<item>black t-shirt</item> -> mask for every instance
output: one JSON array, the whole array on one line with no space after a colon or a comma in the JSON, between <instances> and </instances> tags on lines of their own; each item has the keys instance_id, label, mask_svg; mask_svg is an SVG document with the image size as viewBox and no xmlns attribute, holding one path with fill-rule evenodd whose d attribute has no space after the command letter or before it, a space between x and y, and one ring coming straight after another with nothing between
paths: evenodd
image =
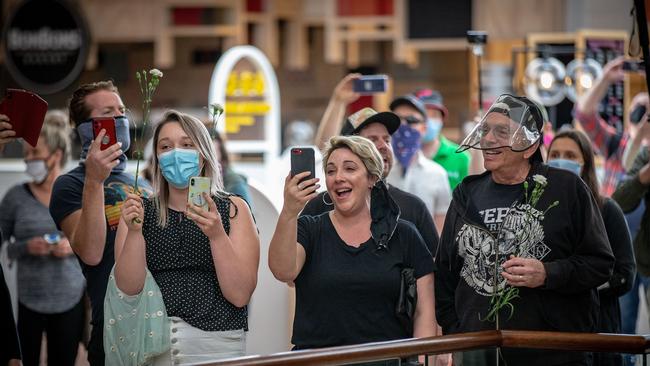
<instances>
[{"instance_id":1,"label":"black t-shirt","mask_svg":"<svg viewBox=\"0 0 650 366\"><path fill-rule=\"evenodd\" d=\"M502 221L514 203L522 198L523 192L523 184L509 185L495 183L490 174L472 183L470 193L471 201L473 206L474 212L478 212L481 221L492 234L496 234L500 229Z\"/></svg>"},{"instance_id":2,"label":"black t-shirt","mask_svg":"<svg viewBox=\"0 0 650 366\"><path fill-rule=\"evenodd\" d=\"M403 267L414 267L416 279L433 272L433 260L420 235L411 223L400 220L386 250L378 250L372 238L357 248L347 245L338 235L327 212L318 216L303 216L299 218L297 240L304 247L306 254L304 266L295 281L296 291L296 308L292 341L297 349L315 348L355 344L412 337L400 324L395 314L395 307L399 293L401 276L400 272Z\"/></svg>"},{"instance_id":3,"label":"black t-shirt","mask_svg":"<svg viewBox=\"0 0 650 366\"><path fill-rule=\"evenodd\" d=\"M104 251L100 263L94 266L89 265L78 259L87 282L87 291L90 298L92 310L92 322L95 335L99 336L103 326L103 303L109 274L114 264L114 241L121 214L121 206L129 192L133 192L134 176L126 173L111 173L104 183L104 193L106 225L106 238L97 238L97 240L105 240ZM82 208L82 197L85 178L85 166L81 165L56 179L53 187L49 209L53 219L59 229L61 229L61 222L69 215ZM144 197L150 196L151 188L144 179L140 179L138 184ZM101 343L101 338L95 341Z\"/></svg>"},{"instance_id":4,"label":"black t-shirt","mask_svg":"<svg viewBox=\"0 0 650 366\"><path fill-rule=\"evenodd\" d=\"M400 218L413 224L419 232L431 253L435 254L437 250L439 239L438 232L435 227L432 216L421 199L414 195L399 189L391 185L388 185L388 191L390 195L395 201L400 209ZM321 192L318 196L308 202L304 208L300 215L303 216L307 215L316 216L333 209L333 205L327 205L323 199L326 192ZM325 199L328 203L332 203L328 194Z\"/></svg>"}]
</instances>

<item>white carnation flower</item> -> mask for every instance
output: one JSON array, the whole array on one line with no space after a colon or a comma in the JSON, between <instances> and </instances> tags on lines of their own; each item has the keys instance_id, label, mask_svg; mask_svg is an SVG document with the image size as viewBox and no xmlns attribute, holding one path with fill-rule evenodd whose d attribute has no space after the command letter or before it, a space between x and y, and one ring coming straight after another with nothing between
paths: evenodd
<instances>
[{"instance_id":1,"label":"white carnation flower","mask_svg":"<svg viewBox=\"0 0 650 366\"><path fill-rule=\"evenodd\" d=\"M545 186L547 183L547 179L545 176L538 174L537 174L533 176L533 180L537 183L543 186Z\"/></svg>"},{"instance_id":2,"label":"white carnation flower","mask_svg":"<svg viewBox=\"0 0 650 366\"><path fill-rule=\"evenodd\" d=\"M155 68L149 71L150 74L159 78L161 78L163 77L163 73L159 70Z\"/></svg>"}]
</instances>

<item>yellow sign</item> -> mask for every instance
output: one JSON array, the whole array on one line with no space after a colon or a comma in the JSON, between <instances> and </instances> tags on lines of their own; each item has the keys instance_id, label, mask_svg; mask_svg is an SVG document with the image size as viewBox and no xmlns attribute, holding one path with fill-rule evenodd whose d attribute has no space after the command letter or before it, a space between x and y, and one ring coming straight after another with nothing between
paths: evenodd
<instances>
[{"instance_id":1,"label":"yellow sign","mask_svg":"<svg viewBox=\"0 0 650 366\"><path fill-rule=\"evenodd\" d=\"M226 90L225 116L226 114L225 125L226 133L230 134L239 132L242 126L251 126L255 124L255 116L264 116L271 110L270 106L265 100L248 100L252 98L259 98L264 96L265 89L263 73L259 72L241 71L243 72L231 72L228 79Z\"/></svg>"},{"instance_id":2,"label":"yellow sign","mask_svg":"<svg viewBox=\"0 0 650 366\"><path fill-rule=\"evenodd\" d=\"M265 90L264 78L262 72L241 71L243 72L233 72L229 75L226 90L226 96L229 97L252 96L260 96L264 94Z\"/></svg>"}]
</instances>

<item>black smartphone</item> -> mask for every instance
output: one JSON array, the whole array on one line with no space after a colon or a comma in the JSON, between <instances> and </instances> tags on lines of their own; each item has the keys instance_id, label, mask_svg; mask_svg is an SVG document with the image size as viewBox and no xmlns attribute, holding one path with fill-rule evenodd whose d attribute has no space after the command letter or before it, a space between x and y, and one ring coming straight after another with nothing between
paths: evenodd
<instances>
[{"instance_id":1,"label":"black smartphone","mask_svg":"<svg viewBox=\"0 0 650 366\"><path fill-rule=\"evenodd\" d=\"M622 69L629 72L640 72L645 71L645 68L644 61L640 60L625 60L622 65Z\"/></svg>"},{"instance_id":2,"label":"black smartphone","mask_svg":"<svg viewBox=\"0 0 650 366\"><path fill-rule=\"evenodd\" d=\"M353 80L353 91L362 94L369 94L382 93L386 91L387 87L388 76L379 74L381 75L364 75L358 78Z\"/></svg>"},{"instance_id":3,"label":"black smartphone","mask_svg":"<svg viewBox=\"0 0 650 366\"><path fill-rule=\"evenodd\" d=\"M642 119L646 112L646 107L643 105L638 105L630 114L630 122L634 124L638 124Z\"/></svg>"},{"instance_id":4,"label":"black smartphone","mask_svg":"<svg viewBox=\"0 0 650 366\"><path fill-rule=\"evenodd\" d=\"M315 178L315 163L314 152L313 148L309 147L295 147L291 149L291 176L295 176L295 175L306 171L310 172L310 175L300 180L300 182L310 179Z\"/></svg>"}]
</instances>

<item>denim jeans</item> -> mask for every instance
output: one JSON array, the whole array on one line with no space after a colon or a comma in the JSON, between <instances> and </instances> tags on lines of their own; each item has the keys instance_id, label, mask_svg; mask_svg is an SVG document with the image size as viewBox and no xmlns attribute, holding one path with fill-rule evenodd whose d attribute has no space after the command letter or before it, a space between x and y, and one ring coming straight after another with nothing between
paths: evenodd
<instances>
[{"instance_id":1,"label":"denim jeans","mask_svg":"<svg viewBox=\"0 0 650 366\"><path fill-rule=\"evenodd\" d=\"M643 276L637 273L631 290L627 293L619 298L619 301L621 313L621 332L624 334L636 334L636 328L640 298L639 293L639 288L643 289L643 295L649 289L650 281L650 277ZM634 355L624 355L624 365L627 366L635 365L634 361L636 356ZM647 300L645 296L641 297L647 304Z\"/></svg>"},{"instance_id":2,"label":"denim jeans","mask_svg":"<svg viewBox=\"0 0 650 366\"><path fill-rule=\"evenodd\" d=\"M624 334L636 334L636 328L639 304L639 287L642 287L646 304L648 303L646 298L648 289L650 284L650 277L645 277L637 273L631 290L626 294L620 297L619 301L621 316L621 332ZM632 211L625 214L625 218L629 228L631 237L634 240L639 229L643 215L645 212L645 202L641 199L639 206ZM635 355L624 355L624 366L634 365Z\"/></svg>"}]
</instances>

